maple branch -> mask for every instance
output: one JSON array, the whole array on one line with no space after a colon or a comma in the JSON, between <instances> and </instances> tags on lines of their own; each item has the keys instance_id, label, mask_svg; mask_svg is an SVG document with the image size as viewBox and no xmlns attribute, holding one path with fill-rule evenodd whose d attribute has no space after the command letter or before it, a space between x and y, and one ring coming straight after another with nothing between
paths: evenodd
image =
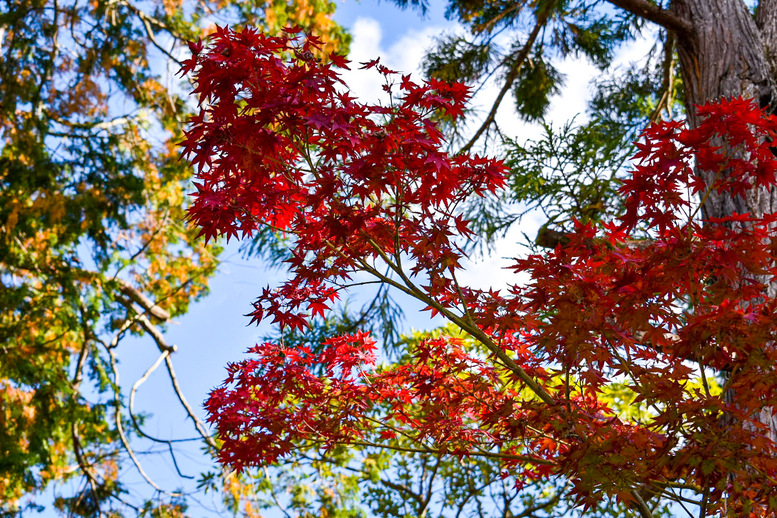
<instances>
[{"instance_id":1,"label":"maple branch","mask_svg":"<svg viewBox=\"0 0 777 518\"><path fill-rule=\"evenodd\" d=\"M469 456L526 462L530 463L555 466L557 463L542 458L531 456L478 451L468 451L465 455ZM442 455L454 455L453 453L444 450L431 448L416 448L388 445L381 444L364 441L350 441L348 444L359 446L387 449L409 453L416 453Z\"/></svg>"},{"instance_id":2,"label":"maple branch","mask_svg":"<svg viewBox=\"0 0 777 518\"><path fill-rule=\"evenodd\" d=\"M703 516L707 516L707 510L709 494L709 488L705 487L700 505L700 516L705 517Z\"/></svg>"},{"instance_id":3,"label":"maple branch","mask_svg":"<svg viewBox=\"0 0 777 518\"><path fill-rule=\"evenodd\" d=\"M649 487L649 490L659 495L678 502L679 503L683 502L701 506L703 502L701 502L688 498L659 487L655 488ZM697 488L689 487L671 486L667 484L663 484L667 487L681 489L691 489L701 493L702 491ZM654 482L649 485L655 486L660 484ZM700 516L707 516L703 514Z\"/></svg>"},{"instance_id":4,"label":"maple branch","mask_svg":"<svg viewBox=\"0 0 777 518\"><path fill-rule=\"evenodd\" d=\"M641 518L653 518L653 514L642 497L638 491L632 491L631 493L634 497L636 501L637 505L637 510L639 511Z\"/></svg>"},{"instance_id":5,"label":"maple branch","mask_svg":"<svg viewBox=\"0 0 777 518\"><path fill-rule=\"evenodd\" d=\"M382 426L390 430L396 434L400 435L413 442L421 442L418 439L412 436L403 430L392 425L384 421L379 420L369 416L365 416L365 419L379 426Z\"/></svg>"},{"instance_id":6,"label":"maple branch","mask_svg":"<svg viewBox=\"0 0 777 518\"><path fill-rule=\"evenodd\" d=\"M463 309L462 313L468 319L470 323L474 324L470 311L465 298L462 291L457 279L454 269L451 267L450 269L451 277L454 283L459 299L461 302Z\"/></svg>"},{"instance_id":7,"label":"maple branch","mask_svg":"<svg viewBox=\"0 0 777 518\"><path fill-rule=\"evenodd\" d=\"M372 239L367 239L376 251L395 273L400 276L405 284L404 286L383 274L360 259L358 260L365 270L409 295L425 303L436 310L450 321L485 345L500 361L522 381L544 402L550 406L555 406L557 402L521 367L511 358L486 334L475 324L464 320L421 290L408 278L404 272L395 265L385 253Z\"/></svg>"},{"instance_id":8,"label":"maple branch","mask_svg":"<svg viewBox=\"0 0 777 518\"><path fill-rule=\"evenodd\" d=\"M314 457L304 454L300 454L301 458L306 459L312 462L325 462L342 468L348 471L362 475L363 480L370 480L370 477L362 470L349 466L342 466L336 461L329 458L323 454L319 457ZM406 493L420 504L424 504L421 496L414 492L405 485L398 484L380 477L379 482L387 487L393 489L402 493Z\"/></svg>"},{"instance_id":9,"label":"maple branch","mask_svg":"<svg viewBox=\"0 0 777 518\"><path fill-rule=\"evenodd\" d=\"M506 354L503 349L493 342L490 337L468 318L469 322L454 314L418 288L405 274L401 269L397 268L378 245L368 236L368 241L375 250L393 271L400 276L407 287L405 292L435 308L442 315L485 345L506 366L549 406L556 406L556 401L523 369ZM638 510L643 518L654 518L651 511L636 491L631 491L638 503ZM360 260L367 270L391 283L398 286L394 281ZM471 452L470 455L477 455L486 457L505 458L504 454L480 453ZM523 460L529 462L536 462L533 457L515 456L515 460ZM383 446L372 443L357 442L351 444L379 447ZM413 449L400 449L400 447L387 447L401 451L412 451ZM540 460L549 465L556 465L552 461ZM439 452L444 453L439 450L426 450L427 453Z\"/></svg>"},{"instance_id":10,"label":"maple branch","mask_svg":"<svg viewBox=\"0 0 777 518\"><path fill-rule=\"evenodd\" d=\"M495 100L487 116L472 138L459 150L457 154L464 154L468 152L482 135L494 122L499 106L517 78L541 30L547 22L551 13L553 3L549 2L545 8L538 14L536 22L527 40L512 63L504 80L504 83Z\"/></svg>"},{"instance_id":11,"label":"maple branch","mask_svg":"<svg viewBox=\"0 0 777 518\"><path fill-rule=\"evenodd\" d=\"M633 14L641 18L652 22L678 34L682 35L686 35L692 32L692 25L685 19L668 10L663 9L659 6L647 0L607 0L612 4Z\"/></svg>"}]
</instances>

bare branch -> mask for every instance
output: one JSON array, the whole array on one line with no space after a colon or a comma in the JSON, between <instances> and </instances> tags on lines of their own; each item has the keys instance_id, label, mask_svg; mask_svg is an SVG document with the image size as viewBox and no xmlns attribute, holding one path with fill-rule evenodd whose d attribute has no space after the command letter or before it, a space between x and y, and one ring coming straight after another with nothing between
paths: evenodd
<instances>
[{"instance_id":1,"label":"bare branch","mask_svg":"<svg viewBox=\"0 0 777 518\"><path fill-rule=\"evenodd\" d=\"M113 349L108 349L113 377L114 397L114 420L117 431L119 435L120 441L130 457L131 460L143 479L157 491L166 495L176 497L183 495L179 492L169 492L164 490L149 477L143 468L136 456L134 450L131 446L123 428L121 417L122 415L119 382L119 373L117 367L115 354Z\"/></svg>"},{"instance_id":2,"label":"bare branch","mask_svg":"<svg viewBox=\"0 0 777 518\"><path fill-rule=\"evenodd\" d=\"M199 419L183 394L177 379L169 354L164 356L166 366L174 391L180 402L193 422L197 431L210 448L214 454L218 449L217 445L212 436L208 432L204 423ZM160 330L144 315L138 315L138 321L142 326L152 337L155 341L160 351L176 352L177 346L168 344Z\"/></svg>"},{"instance_id":3,"label":"bare branch","mask_svg":"<svg viewBox=\"0 0 777 518\"><path fill-rule=\"evenodd\" d=\"M286 518L292 518L286 509L280 502L274 490L274 485L271 481L269 471L266 466L263 469L266 479L267 477L269 491L275 503L277 508L280 509L283 514Z\"/></svg>"},{"instance_id":4,"label":"bare branch","mask_svg":"<svg viewBox=\"0 0 777 518\"><path fill-rule=\"evenodd\" d=\"M97 489L101 484L94 473L91 466L86 461L83 455L83 449L81 443L80 435L77 428L77 423L73 422L71 426L71 437L73 444L73 448L78 465L85 476L92 492L99 516L102 516L102 512L100 508L100 501L98 495Z\"/></svg>"},{"instance_id":5,"label":"bare branch","mask_svg":"<svg viewBox=\"0 0 777 518\"><path fill-rule=\"evenodd\" d=\"M157 359L133 385L130 392L128 412L134 428L139 435L150 440L159 443L167 444L175 469L180 477L190 479L195 477L183 474L180 469L172 446L174 442L180 442L180 440L172 440L160 439L150 435L144 431L137 420L134 410L134 402L136 393L138 389L159 366L165 358L170 354L170 350L164 350Z\"/></svg>"},{"instance_id":6,"label":"bare branch","mask_svg":"<svg viewBox=\"0 0 777 518\"><path fill-rule=\"evenodd\" d=\"M125 295L138 304L147 312L159 320L166 321L170 319L170 313L160 307L154 302L123 279L117 278L116 281L119 285L119 290Z\"/></svg>"},{"instance_id":7,"label":"bare branch","mask_svg":"<svg viewBox=\"0 0 777 518\"><path fill-rule=\"evenodd\" d=\"M211 453L215 455L218 450L218 446L212 436L208 432L204 424L196 415L191 406L186 399L178 383L176 374L169 356L165 357L165 362L171 382L175 391L176 395L189 416L192 420L198 432L211 449Z\"/></svg>"},{"instance_id":8,"label":"bare branch","mask_svg":"<svg viewBox=\"0 0 777 518\"><path fill-rule=\"evenodd\" d=\"M120 2L134 12L141 21L148 37L151 42L158 50L164 54L171 60L180 65L183 63L168 50L161 46L157 39L152 26L155 26L165 31L174 38L181 39L179 35L175 34L173 30L161 21L149 15L128 1L125 0Z\"/></svg>"},{"instance_id":9,"label":"bare branch","mask_svg":"<svg viewBox=\"0 0 777 518\"><path fill-rule=\"evenodd\" d=\"M678 34L687 34L691 32L692 28L690 23L686 20L667 10L663 9L657 5L647 0L607 0L612 4L648 21L652 22Z\"/></svg>"},{"instance_id":10,"label":"bare branch","mask_svg":"<svg viewBox=\"0 0 777 518\"><path fill-rule=\"evenodd\" d=\"M423 506L424 503L420 495L419 495L414 492L404 484L399 484L383 478L380 478L379 481L384 486L399 492L408 496L415 500L419 505Z\"/></svg>"},{"instance_id":11,"label":"bare branch","mask_svg":"<svg viewBox=\"0 0 777 518\"><path fill-rule=\"evenodd\" d=\"M129 322L137 322L151 335L161 353L167 352L168 354L160 356L164 359L174 392L190 418L191 418L198 433L210 448L211 452L215 455L218 449L216 442L208 432L204 423L199 419L183 394L177 379L175 372L169 353L177 352L177 346L168 344L163 334L156 325L153 324L148 317L143 314L136 314L133 318L128 320L125 325ZM119 299L128 309L134 310L131 303L127 304L129 301Z\"/></svg>"}]
</instances>

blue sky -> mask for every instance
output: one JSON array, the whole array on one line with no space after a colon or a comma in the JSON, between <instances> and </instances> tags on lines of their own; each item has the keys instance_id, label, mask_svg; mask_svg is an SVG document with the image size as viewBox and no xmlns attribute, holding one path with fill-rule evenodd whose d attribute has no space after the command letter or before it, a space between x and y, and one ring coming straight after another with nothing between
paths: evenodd
<instances>
[{"instance_id":1,"label":"blue sky","mask_svg":"<svg viewBox=\"0 0 777 518\"><path fill-rule=\"evenodd\" d=\"M179 347L173 359L184 394L204 418L202 403L209 391L223 381L227 362L241 360L246 349L254 345L261 336L269 333L269 326L248 326L248 318L242 316L250 311L252 302L263 287L276 285L284 279L283 271L269 269L258 260L244 260L239 253L237 243L231 243L222 256L223 263L211 284L211 294L192 306L189 313L167 326L167 341ZM401 10L389 2L347 0L338 3L337 20L351 31L354 37L351 59L358 62L380 56L386 65L403 72L416 72L425 50L435 37L446 31L462 30L444 17L445 4L435 0L424 18L416 10ZM137 394L136 408L153 414L144 427L147 432L163 438L194 437L193 429L176 399L162 367L150 377ZM519 229L505 239L495 255L471 263L462 282L479 287L502 286L510 279L502 267L507 265L506 257L515 256L520 251L514 246L523 230L530 235L537 230L538 221L529 217ZM587 82L597 73L593 67L580 61L568 60L557 65L570 78L562 95L564 102L557 102L547 118L558 124L584 110L588 91ZM141 338L122 344L120 372L124 387L130 387L157 358L158 352L151 338ZM161 487L174 488L181 484L168 455L142 456L149 474ZM355 70L345 78L357 95L372 96L381 85L376 74ZM500 114L500 124L519 139L532 137L538 129L518 122L509 104ZM194 476L205 468L197 447L181 449L178 460L183 471ZM419 313L420 305L407 302L406 307L406 330L432 327L426 313ZM148 495L149 489L127 462L127 475L122 482ZM484 107L495 91L485 88L474 104ZM626 62L639 56L640 50L622 53L621 60ZM207 512L193 509L192 516L208 516ZM366 296L356 293L354 302L364 301Z\"/></svg>"}]
</instances>

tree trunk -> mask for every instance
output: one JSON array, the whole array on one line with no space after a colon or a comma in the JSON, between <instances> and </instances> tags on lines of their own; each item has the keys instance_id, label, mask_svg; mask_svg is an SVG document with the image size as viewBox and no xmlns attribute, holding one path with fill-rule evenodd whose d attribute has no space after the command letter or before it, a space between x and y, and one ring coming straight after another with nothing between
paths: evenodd
<instances>
[{"instance_id":1,"label":"tree trunk","mask_svg":"<svg viewBox=\"0 0 777 518\"><path fill-rule=\"evenodd\" d=\"M699 122L694 106L722 98L743 97L758 99L762 107L777 108L777 93L775 81L777 59L777 0L761 0L755 17L741 0L673 0L671 10L679 18L685 21L688 29L677 34L677 46L685 92L685 105L690 125L695 127ZM777 189L759 188L748 192L745 196L711 193L702 208L703 216L716 218L747 213L757 216L777 211ZM777 442L777 419L772 414L772 408L763 408L758 419L768 426L770 439ZM777 283L771 279L763 279L770 283L769 296L777 295ZM710 172L698 171L708 184L714 180ZM726 398L736 403L736 394L729 393Z\"/></svg>"}]
</instances>

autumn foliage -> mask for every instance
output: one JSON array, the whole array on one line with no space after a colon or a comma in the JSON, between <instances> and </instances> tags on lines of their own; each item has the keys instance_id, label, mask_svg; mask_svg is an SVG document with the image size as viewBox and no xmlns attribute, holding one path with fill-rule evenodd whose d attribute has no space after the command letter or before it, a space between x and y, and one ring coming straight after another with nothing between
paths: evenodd
<instances>
[{"instance_id":1,"label":"autumn foliage","mask_svg":"<svg viewBox=\"0 0 777 518\"><path fill-rule=\"evenodd\" d=\"M221 461L238 469L271 464L301 445L366 444L451 455L501 458L505 472L518 473L527 480L561 475L572 480L581 505L591 504L604 493L630 502L682 493L700 505L704 515L724 511L765 516L776 513L777 446L758 416L777 407L775 292L769 288L776 271L775 214L738 214L726 219L705 220L700 203L712 190L744 196L775 186L775 161L769 145L777 130L777 120L747 100L735 99L699 108L702 124L693 130L676 121L648 127L638 147L633 174L621 187L626 210L615 223L579 224L567 245L513 261L511 269L532 279L503 291L483 291L458 284L457 277L471 232L459 209L467 198L499 190L508 172L498 160L448 152L435 118L461 116L469 95L466 87L434 80L418 84L374 62L361 64L384 77L387 104L362 103L353 98L337 73L349 63L337 55L324 62L312 57L318 41L291 31L284 38L222 28L207 45L195 44L183 70L194 73L201 107L187 132L183 152L199 169L190 217L206 238L249 236L265 225L294 237L289 281L258 296L252 316L255 322L269 317L281 327L302 328L328 310L359 273L416 298L460 328L469 340L447 335L423 341L405 362L386 365L376 360L376 340L364 333L331 337L320 352L270 342L253 347L249 358L230 365L224 385L212 392L206 408L222 439ZM693 172L695 167L716 173L716 180L708 186ZM617 386L625 404L614 404L612 394Z\"/></svg>"}]
</instances>

